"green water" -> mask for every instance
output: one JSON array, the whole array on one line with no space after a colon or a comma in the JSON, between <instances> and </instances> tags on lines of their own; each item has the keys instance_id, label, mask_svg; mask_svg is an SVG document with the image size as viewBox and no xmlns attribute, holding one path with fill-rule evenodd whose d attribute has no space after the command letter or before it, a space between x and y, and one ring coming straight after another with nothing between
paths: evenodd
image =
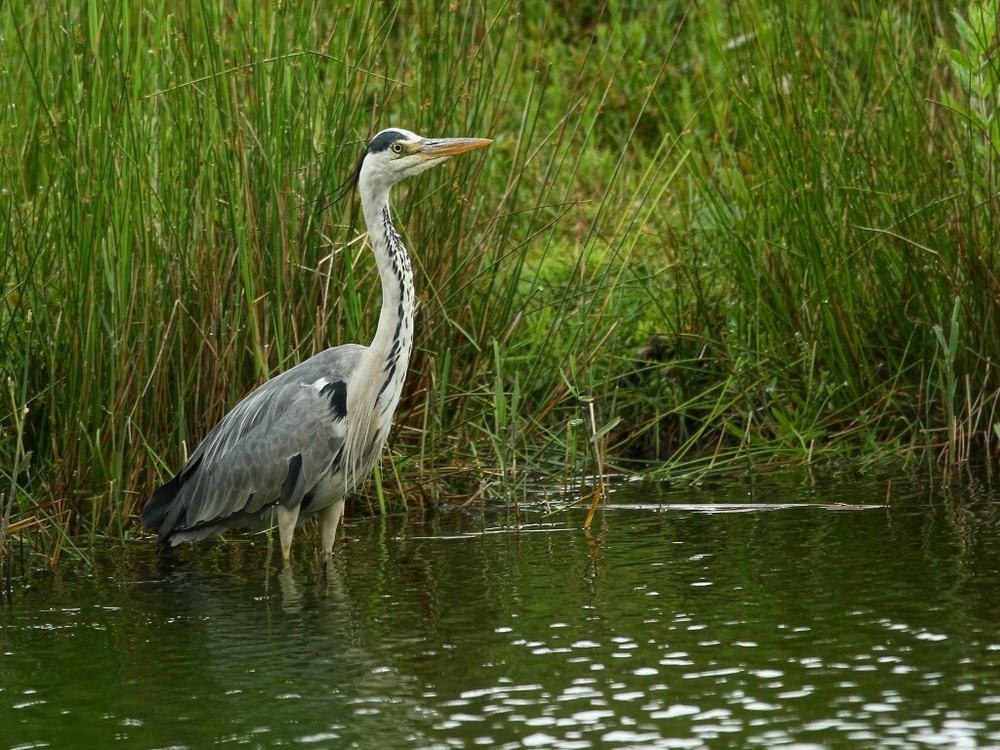
<instances>
[{"instance_id":1,"label":"green water","mask_svg":"<svg viewBox=\"0 0 1000 750\"><path fill-rule=\"evenodd\" d=\"M93 571L67 566L52 574L33 574L0 605L0 748L75 747L197 748L212 745L325 748L624 747L704 748L791 747L964 748L1000 746L1000 505L987 484L943 492L909 480L766 478L687 490L638 485L618 487L589 534L582 531L583 509L551 519L527 510L524 531L504 530L505 513L441 513L431 518L353 520L328 576L321 574L303 543L293 576L280 576L261 543L191 546L168 558L157 558L146 545L111 553ZM808 507L725 510L719 503L807 503ZM844 511L829 503L881 503L889 496L890 507Z\"/></svg>"}]
</instances>

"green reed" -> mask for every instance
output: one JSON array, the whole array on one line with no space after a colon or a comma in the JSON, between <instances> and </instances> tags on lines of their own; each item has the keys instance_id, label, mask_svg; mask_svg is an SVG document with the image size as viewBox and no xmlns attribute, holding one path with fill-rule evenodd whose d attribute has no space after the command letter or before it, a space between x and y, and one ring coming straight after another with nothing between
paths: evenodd
<instances>
[{"instance_id":1,"label":"green reed","mask_svg":"<svg viewBox=\"0 0 1000 750\"><path fill-rule=\"evenodd\" d=\"M341 190L368 135L392 124L431 134L492 136L491 149L400 186L394 201L416 267L419 307L414 357L389 456L359 502L382 510L458 498L517 499L534 480L573 488L598 472L646 469L685 478L779 462L911 453L961 461L995 446L997 329L995 70L986 18L868 2L845 9L809 2L790 12L753 0L728 5L660 4L642 10L616 2L568 10L543 3L350 3L271 3L65 2L43 9L15 0L0 6L0 375L8 384L0 414L0 475L9 534L36 534L55 553L80 537L133 536L139 505L236 401L258 383L326 346L371 337L379 291L352 197Z\"/></svg>"},{"instance_id":2,"label":"green reed","mask_svg":"<svg viewBox=\"0 0 1000 750\"><path fill-rule=\"evenodd\" d=\"M965 162L967 145L981 137L936 103L955 84L939 57L934 10L905 11L894 7L874 7L872 16L845 17L835 32L819 10L790 15L765 12L739 28L753 31L728 57L740 77L731 79L724 110L714 101L705 109L726 120L728 136L704 159L700 181L712 230L694 243L728 259L732 267L718 279L738 301L727 310L725 352L756 374L766 386L746 395L767 434L817 445L928 447L952 442L931 434L946 422L937 377L927 367L937 359L936 325L949 319L955 298L963 301L952 329L967 332L966 340L950 349L948 365L991 404L998 388L988 363L996 356L992 330L995 317L995 204L975 200L981 191L955 164ZM969 439L986 448L990 427L984 403L960 416ZM709 249L702 240L710 235L718 241Z\"/></svg>"}]
</instances>

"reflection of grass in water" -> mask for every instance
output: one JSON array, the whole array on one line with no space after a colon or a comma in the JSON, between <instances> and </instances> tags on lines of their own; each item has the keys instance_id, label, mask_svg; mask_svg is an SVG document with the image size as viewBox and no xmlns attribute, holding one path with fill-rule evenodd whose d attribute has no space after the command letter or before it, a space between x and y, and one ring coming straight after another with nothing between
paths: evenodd
<instances>
[{"instance_id":1,"label":"reflection of grass in water","mask_svg":"<svg viewBox=\"0 0 1000 750\"><path fill-rule=\"evenodd\" d=\"M750 0L730 6L563 12L530 2L519 9L355 5L329 18L305 4L212 6L83 8L53 15L7 4L0 15L3 74L0 376L14 384L0 414L0 468L8 486L20 457L33 456L7 500L13 523L48 518L30 531L55 551L73 535L129 537L135 508L236 400L265 378L329 344L369 339L379 290L350 199L327 205L371 132L394 123L432 134L493 136L491 151L399 190L396 204L414 254L420 300L415 357L389 459L363 499L389 509L491 495L517 503L530 480L558 481L651 465L675 478L846 455L870 460L927 446L958 460L993 442L997 352L995 152L990 30L969 15L965 28L924 8L800 6L792 13ZM943 60L933 33L955 27ZM959 335L954 346L939 347L934 328Z\"/></svg>"}]
</instances>

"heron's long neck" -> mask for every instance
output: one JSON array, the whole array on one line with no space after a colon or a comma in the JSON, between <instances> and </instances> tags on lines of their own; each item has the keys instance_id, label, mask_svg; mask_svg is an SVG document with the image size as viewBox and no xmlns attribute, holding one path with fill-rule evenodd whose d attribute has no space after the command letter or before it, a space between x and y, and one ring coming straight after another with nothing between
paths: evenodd
<instances>
[{"instance_id":1,"label":"heron's long neck","mask_svg":"<svg viewBox=\"0 0 1000 750\"><path fill-rule=\"evenodd\" d=\"M388 199L378 201L364 212L381 282L383 299L376 332L369 349L372 365L377 373L376 398L382 405L394 408L401 392L413 342L414 287L409 255L392 223Z\"/></svg>"}]
</instances>

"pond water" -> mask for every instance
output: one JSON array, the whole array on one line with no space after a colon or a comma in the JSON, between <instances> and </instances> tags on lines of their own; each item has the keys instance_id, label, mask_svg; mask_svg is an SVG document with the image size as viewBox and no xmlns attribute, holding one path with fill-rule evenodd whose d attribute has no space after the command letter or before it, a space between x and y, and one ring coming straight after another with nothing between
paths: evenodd
<instances>
[{"instance_id":1,"label":"pond water","mask_svg":"<svg viewBox=\"0 0 1000 750\"><path fill-rule=\"evenodd\" d=\"M314 537L300 537L293 574L281 574L260 540L190 545L169 556L156 556L147 544L112 550L95 566L34 575L0 604L0 748L67 747L199 748L218 743L254 747L409 748L720 748L741 747L966 748L1000 745L1000 504L987 483L967 483L948 492L912 479L775 476L681 489L638 483L617 486L589 532L582 531L585 507L546 517L540 508L521 508L519 531L508 511L442 512L432 516L350 520L328 573L313 562ZM837 503L881 506L853 511Z\"/></svg>"}]
</instances>

